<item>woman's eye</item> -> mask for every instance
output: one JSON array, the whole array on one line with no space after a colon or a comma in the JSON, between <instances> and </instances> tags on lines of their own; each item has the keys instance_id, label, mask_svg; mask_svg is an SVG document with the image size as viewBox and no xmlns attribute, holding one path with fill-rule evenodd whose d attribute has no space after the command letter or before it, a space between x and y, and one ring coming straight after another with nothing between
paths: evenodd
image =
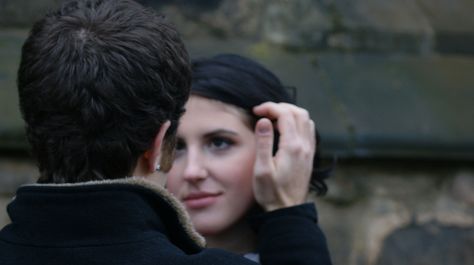
<instances>
[{"instance_id":1,"label":"woman's eye","mask_svg":"<svg viewBox=\"0 0 474 265\"><path fill-rule=\"evenodd\" d=\"M184 141L180 139L178 139L175 147L175 151L174 154L175 158L179 157L185 150L186 149L186 145Z\"/></svg>"},{"instance_id":2,"label":"woman's eye","mask_svg":"<svg viewBox=\"0 0 474 265\"><path fill-rule=\"evenodd\" d=\"M185 144L183 140L179 139L178 139L176 143L175 150L176 148L176 151L185 149Z\"/></svg>"},{"instance_id":3,"label":"woman's eye","mask_svg":"<svg viewBox=\"0 0 474 265\"><path fill-rule=\"evenodd\" d=\"M229 139L221 137L215 137L211 139L210 140L209 144L211 149L220 150L224 150L230 147L233 143L233 141Z\"/></svg>"}]
</instances>

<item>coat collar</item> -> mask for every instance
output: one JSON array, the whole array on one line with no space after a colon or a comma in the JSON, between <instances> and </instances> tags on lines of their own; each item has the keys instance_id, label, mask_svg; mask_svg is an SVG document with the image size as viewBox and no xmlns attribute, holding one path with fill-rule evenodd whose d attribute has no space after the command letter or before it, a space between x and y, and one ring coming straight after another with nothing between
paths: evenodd
<instances>
[{"instance_id":1,"label":"coat collar","mask_svg":"<svg viewBox=\"0 0 474 265\"><path fill-rule=\"evenodd\" d=\"M54 244L58 242L73 242L73 244L93 244L98 237L110 243L114 243L126 240L140 240L147 236L156 236L156 233L166 234L170 241L188 253L194 253L201 249L205 244L204 238L195 231L188 215L181 203L163 187L157 185L142 177L128 178L68 184L31 184L20 187L16 197L8 207L8 211L12 221L12 225L5 227L12 241L29 241L23 243Z\"/></svg>"}]
</instances>

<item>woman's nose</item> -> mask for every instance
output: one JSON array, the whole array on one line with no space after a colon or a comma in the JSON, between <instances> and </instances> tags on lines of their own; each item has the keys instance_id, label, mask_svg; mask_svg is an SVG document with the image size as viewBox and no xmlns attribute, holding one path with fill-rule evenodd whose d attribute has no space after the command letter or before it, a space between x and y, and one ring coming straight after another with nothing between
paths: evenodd
<instances>
[{"instance_id":1,"label":"woman's nose","mask_svg":"<svg viewBox=\"0 0 474 265\"><path fill-rule=\"evenodd\" d=\"M198 153L192 152L190 152L187 159L185 168L184 173L184 179L188 181L199 181L205 179L207 176L207 171L205 166L205 162L203 156Z\"/></svg>"}]
</instances>

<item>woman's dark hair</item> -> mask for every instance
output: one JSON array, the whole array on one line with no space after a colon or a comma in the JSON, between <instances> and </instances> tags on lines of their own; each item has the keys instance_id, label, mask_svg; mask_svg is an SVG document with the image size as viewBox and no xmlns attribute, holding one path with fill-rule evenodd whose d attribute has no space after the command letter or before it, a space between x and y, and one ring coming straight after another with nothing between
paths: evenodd
<instances>
[{"instance_id":1,"label":"woman's dark hair","mask_svg":"<svg viewBox=\"0 0 474 265\"><path fill-rule=\"evenodd\" d=\"M295 104L295 100L291 97L287 87L283 86L279 79L271 72L258 63L250 59L234 54L221 54L210 58L199 59L192 62L193 77L191 90L191 94L197 95L236 106L243 109L257 121L258 117L253 114L252 109L256 106L267 101L278 102L283 102ZM319 195L324 195L327 191L327 186L324 181L328 176L328 170L320 170L320 156L318 147L315 155L313 173L309 187ZM275 136L275 152L278 142L278 131ZM319 134L316 132L317 143L320 144Z\"/></svg>"},{"instance_id":2,"label":"woman's dark hair","mask_svg":"<svg viewBox=\"0 0 474 265\"><path fill-rule=\"evenodd\" d=\"M133 1L125 0L83 0L66 2L58 11L49 14L35 24L22 49L22 56L18 73L18 86L21 112L26 124L27 136L38 162L40 173L39 182L75 182L126 177L132 173L139 156L149 149L160 127L167 119L173 123L166 138L172 137L188 96L191 83L191 69L187 51L177 31L163 17Z\"/></svg>"}]
</instances>

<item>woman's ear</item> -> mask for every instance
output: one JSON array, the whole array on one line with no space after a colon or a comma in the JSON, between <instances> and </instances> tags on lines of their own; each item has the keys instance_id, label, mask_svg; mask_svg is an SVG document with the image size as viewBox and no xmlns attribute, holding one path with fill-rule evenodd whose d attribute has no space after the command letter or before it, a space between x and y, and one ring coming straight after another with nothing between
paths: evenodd
<instances>
[{"instance_id":1,"label":"woman's ear","mask_svg":"<svg viewBox=\"0 0 474 265\"><path fill-rule=\"evenodd\" d=\"M160 167L161 157L163 155L162 148L165 144L164 142L166 133L170 126L171 122L169 120L162 124L162 125L159 130L159 131L155 137L153 144L150 150L147 151L144 155L144 157L148 159L148 171L151 172L157 171L156 170L159 165Z\"/></svg>"}]
</instances>

